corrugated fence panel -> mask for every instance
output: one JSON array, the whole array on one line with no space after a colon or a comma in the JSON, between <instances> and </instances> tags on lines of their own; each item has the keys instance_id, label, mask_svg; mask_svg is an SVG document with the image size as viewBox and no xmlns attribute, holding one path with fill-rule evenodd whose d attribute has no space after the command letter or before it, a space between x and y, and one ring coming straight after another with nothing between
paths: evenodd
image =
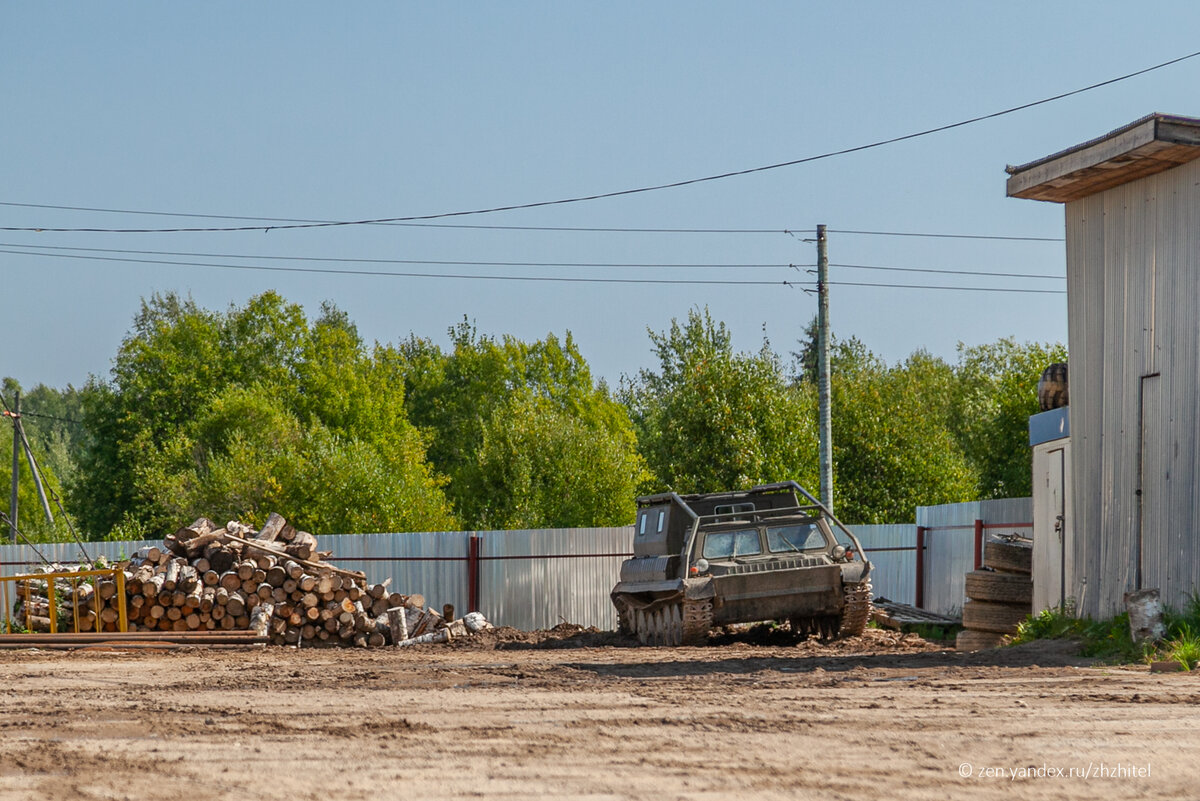
<instances>
[{"instance_id":1,"label":"corrugated fence panel","mask_svg":"<svg viewBox=\"0 0 1200 801\"><path fill-rule=\"evenodd\" d=\"M1021 533L1026 536L1032 535L1032 498L1018 498L981 501L917 508L917 525L926 528L925 581L924 608L941 614L960 615L965 598L965 575L975 568L975 520L981 520L985 526L985 533Z\"/></svg>"},{"instance_id":2,"label":"corrugated fence panel","mask_svg":"<svg viewBox=\"0 0 1200 801\"><path fill-rule=\"evenodd\" d=\"M910 605L915 603L916 529L915 524L892 524L888 525L856 525L850 527L859 539L872 565L871 581L875 597Z\"/></svg>"},{"instance_id":3,"label":"corrugated fence panel","mask_svg":"<svg viewBox=\"0 0 1200 801\"><path fill-rule=\"evenodd\" d=\"M617 616L608 596L619 575L620 564L632 550L633 528L625 527L480 532L482 543L480 558L480 611L494 623L526 630L548 628L564 621L604 629L615 628Z\"/></svg>"},{"instance_id":4,"label":"corrugated fence panel","mask_svg":"<svg viewBox=\"0 0 1200 801\"><path fill-rule=\"evenodd\" d=\"M328 561L339 568L362 571L370 583L379 583L391 577L390 591L407 594L420 593L425 597L427 604L437 610L447 603L453 604L459 614L468 611L468 552L470 532L426 532L422 533L398 533L323 535L317 537L319 549L334 552Z\"/></svg>"}]
</instances>

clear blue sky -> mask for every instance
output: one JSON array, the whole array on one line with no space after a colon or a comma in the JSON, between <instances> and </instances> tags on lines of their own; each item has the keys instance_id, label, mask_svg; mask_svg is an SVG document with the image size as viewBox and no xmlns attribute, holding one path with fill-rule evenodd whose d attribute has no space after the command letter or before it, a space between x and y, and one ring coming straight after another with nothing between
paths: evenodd
<instances>
[{"instance_id":1,"label":"clear blue sky","mask_svg":"<svg viewBox=\"0 0 1200 801\"><path fill-rule=\"evenodd\" d=\"M0 201L154 211L341 220L431 214L620 190L791 160L946 124L1088 85L1200 49L1200 5L1168 2L1134 15L1127 3L689 3L145 3L6 4L0 16ZM596 373L612 381L653 363L647 332L706 305L732 328L738 349L757 349L764 332L786 354L816 310L815 297L786 287L574 284L274 273L0 254L0 303L6 332L0 374L62 387L104 374L144 296L173 289L218 310L272 288L314 313L327 298L349 313L367 339L393 343L414 333L445 343L445 329L467 316L484 332L533 339L571 329ZM1061 237L1064 218L1059 206L1004 198L1004 170L1106 132L1153 111L1200 115L1200 57L1106 88L976 125L835 159L648 194L458 220L485 225L792 229L845 229ZM16 244L272 256L465 261L809 265L815 246L786 235L580 233L357 226L299 231L129 234L0 232L0 242ZM833 329L895 362L921 347L953 360L957 342L1066 340L1064 296L839 286L831 294ZM1063 275L1063 244L832 235L832 263ZM664 268L480 268L297 262L298 266L542 276L775 280L806 278L786 267ZM156 227L201 225L203 220L0 206L0 226ZM833 269L833 280L1062 289L1063 281Z\"/></svg>"}]
</instances>

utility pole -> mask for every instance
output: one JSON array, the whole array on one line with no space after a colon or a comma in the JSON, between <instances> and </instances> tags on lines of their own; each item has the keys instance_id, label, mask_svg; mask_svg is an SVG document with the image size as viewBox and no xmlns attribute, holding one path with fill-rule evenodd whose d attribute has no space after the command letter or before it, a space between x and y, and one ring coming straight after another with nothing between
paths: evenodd
<instances>
[{"instance_id":1,"label":"utility pole","mask_svg":"<svg viewBox=\"0 0 1200 801\"><path fill-rule=\"evenodd\" d=\"M14 543L17 541L18 519L19 458L21 449L19 428L20 410L20 394L19 389L15 395L14 408L11 413L13 425L13 446L11 491L9 517L10 521L10 541Z\"/></svg>"},{"instance_id":2,"label":"utility pole","mask_svg":"<svg viewBox=\"0 0 1200 801\"><path fill-rule=\"evenodd\" d=\"M817 245L818 332L817 336L818 356L819 444L819 457L820 493L821 501L831 513L833 508L833 491L831 427L830 354L829 337L830 329L828 307L829 298L828 281L828 259L826 225L817 225Z\"/></svg>"},{"instance_id":3,"label":"utility pole","mask_svg":"<svg viewBox=\"0 0 1200 801\"><path fill-rule=\"evenodd\" d=\"M54 524L53 516L50 508L38 465L35 459L22 424L19 417L16 422L17 428L28 465L34 481L36 490L48 523Z\"/></svg>"}]
</instances>

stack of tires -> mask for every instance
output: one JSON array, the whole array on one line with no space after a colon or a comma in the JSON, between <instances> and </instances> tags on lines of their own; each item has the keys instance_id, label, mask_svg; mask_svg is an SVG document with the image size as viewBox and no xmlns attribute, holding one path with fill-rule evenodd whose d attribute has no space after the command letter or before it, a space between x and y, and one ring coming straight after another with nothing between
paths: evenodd
<instances>
[{"instance_id":1,"label":"stack of tires","mask_svg":"<svg viewBox=\"0 0 1200 801\"><path fill-rule=\"evenodd\" d=\"M956 650L976 650L996 647L1003 644L1005 637L1015 633L1018 624L1031 613L1032 593L1032 544L1024 540L987 540L983 550L983 569L966 574L965 590L966 600L963 611L964 630L957 635Z\"/></svg>"}]
</instances>

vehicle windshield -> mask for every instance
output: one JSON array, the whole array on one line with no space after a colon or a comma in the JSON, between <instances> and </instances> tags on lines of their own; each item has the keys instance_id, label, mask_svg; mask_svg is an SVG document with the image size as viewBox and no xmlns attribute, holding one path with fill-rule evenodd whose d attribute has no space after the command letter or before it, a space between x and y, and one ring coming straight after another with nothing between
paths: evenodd
<instances>
[{"instance_id":1,"label":"vehicle windshield","mask_svg":"<svg viewBox=\"0 0 1200 801\"><path fill-rule=\"evenodd\" d=\"M702 553L703 557L710 560L730 559L745 556L757 555L762 552L758 531L754 529L725 532L707 533Z\"/></svg>"},{"instance_id":2,"label":"vehicle windshield","mask_svg":"<svg viewBox=\"0 0 1200 801\"><path fill-rule=\"evenodd\" d=\"M815 523L800 523L790 525L767 527L767 539L768 547L771 552L804 551L809 550L823 550L828 546L823 534Z\"/></svg>"}]
</instances>

